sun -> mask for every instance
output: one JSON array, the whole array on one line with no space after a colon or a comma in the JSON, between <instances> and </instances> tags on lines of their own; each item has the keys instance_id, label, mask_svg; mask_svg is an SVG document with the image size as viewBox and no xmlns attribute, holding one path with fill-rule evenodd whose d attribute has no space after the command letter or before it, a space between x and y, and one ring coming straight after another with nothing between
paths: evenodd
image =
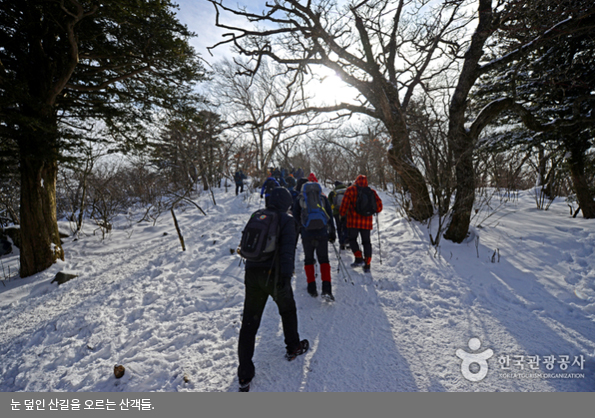
<instances>
[{"instance_id":1,"label":"sun","mask_svg":"<svg viewBox=\"0 0 595 418\"><path fill-rule=\"evenodd\" d=\"M317 69L309 85L309 91L314 105L332 105L344 102L353 102L358 94L357 90L347 84L333 71L325 68Z\"/></svg>"}]
</instances>

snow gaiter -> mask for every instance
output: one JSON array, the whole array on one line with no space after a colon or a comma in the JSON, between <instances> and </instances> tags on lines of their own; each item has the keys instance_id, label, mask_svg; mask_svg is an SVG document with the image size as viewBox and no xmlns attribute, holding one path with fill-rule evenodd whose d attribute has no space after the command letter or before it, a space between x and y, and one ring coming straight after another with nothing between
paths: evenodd
<instances>
[{"instance_id":1,"label":"snow gaiter","mask_svg":"<svg viewBox=\"0 0 595 418\"><path fill-rule=\"evenodd\" d=\"M329 263L325 263L320 265L321 277L322 282L331 282L331 267Z\"/></svg>"},{"instance_id":2,"label":"snow gaiter","mask_svg":"<svg viewBox=\"0 0 595 418\"><path fill-rule=\"evenodd\" d=\"M308 283L315 282L315 267L312 263L312 265L305 265L304 268L306 274L307 282Z\"/></svg>"}]
</instances>

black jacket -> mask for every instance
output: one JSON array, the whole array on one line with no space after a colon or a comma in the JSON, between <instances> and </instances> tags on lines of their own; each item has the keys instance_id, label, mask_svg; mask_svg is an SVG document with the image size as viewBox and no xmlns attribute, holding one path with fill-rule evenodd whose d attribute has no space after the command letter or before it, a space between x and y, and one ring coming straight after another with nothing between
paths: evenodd
<instances>
[{"instance_id":1,"label":"black jacket","mask_svg":"<svg viewBox=\"0 0 595 418\"><path fill-rule=\"evenodd\" d=\"M279 273L280 277L291 277L295 268L295 254L297 238L297 225L293 216L287 213L292 203L292 196L286 188L278 187L272 191L266 208L275 211L279 214L280 234L278 244L279 267L280 269ZM275 260L273 259L263 262L258 262L246 261L246 269L260 268L267 269L275 269Z\"/></svg>"}]
</instances>

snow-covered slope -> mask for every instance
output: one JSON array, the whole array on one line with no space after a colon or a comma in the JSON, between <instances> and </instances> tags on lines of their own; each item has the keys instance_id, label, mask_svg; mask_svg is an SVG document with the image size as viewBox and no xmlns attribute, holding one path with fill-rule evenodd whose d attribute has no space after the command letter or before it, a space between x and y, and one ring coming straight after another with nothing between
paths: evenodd
<instances>
[{"instance_id":1,"label":"snow-covered slope","mask_svg":"<svg viewBox=\"0 0 595 418\"><path fill-rule=\"evenodd\" d=\"M251 391L593 391L595 387L595 221L570 217L565 202L554 203L548 212L537 210L529 192L522 194L478 226L477 219L467 243L457 245L443 240L438 250L429 244L428 226L400 219L391 196L380 191L385 207L379 218L381 231L373 230L374 255L371 275L351 268L344 274L330 246L335 302L330 304L307 295L300 241L294 282L300 337L310 339L311 351L292 362L286 362L280 319L273 301L269 300L258 335L255 357L256 374ZM162 216L155 225L131 224L122 216L107 240L91 233L65 243L66 261L30 278L9 280L0 289L0 391L237 391L237 343L243 300L243 266L234 251L250 213L263 204L256 194L236 196L232 191L216 190L216 206L206 194L197 199L209 216L203 216L192 205L177 213L187 250L183 253L169 213ZM77 278L59 286L50 283L58 270L78 274ZM125 376L115 380L112 369L117 363L126 366ZM340 255L347 267L353 258L344 250ZM476 356L492 354L482 368ZM2 258L4 264L14 263L16 254ZM487 377L477 381L480 372L487 367ZM554 359L551 370L546 362Z\"/></svg>"}]
</instances>

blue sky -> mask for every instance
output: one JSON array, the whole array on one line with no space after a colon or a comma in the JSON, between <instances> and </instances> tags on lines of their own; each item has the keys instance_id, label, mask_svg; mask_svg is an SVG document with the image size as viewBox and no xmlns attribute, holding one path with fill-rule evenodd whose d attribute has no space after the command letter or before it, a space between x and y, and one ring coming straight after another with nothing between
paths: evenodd
<instances>
[{"instance_id":1,"label":"blue sky","mask_svg":"<svg viewBox=\"0 0 595 418\"><path fill-rule=\"evenodd\" d=\"M192 39L191 43L208 63L212 63L230 54L228 46L221 46L212 51L213 56L208 52L206 48L215 44L223 39L221 35L225 32L215 26L215 13L213 5L206 0L175 0L179 5L178 17L182 23L187 25L189 29L199 35ZM242 1L224 1L224 4L231 6L244 5L252 12L258 12L263 10L264 0L244 0ZM230 16L226 16L226 22L230 22Z\"/></svg>"},{"instance_id":2,"label":"blue sky","mask_svg":"<svg viewBox=\"0 0 595 418\"><path fill-rule=\"evenodd\" d=\"M178 16L181 22L187 25L190 30L196 33L197 37L191 39L191 43L209 64L213 64L226 57L231 58L232 54L228 45L222 45L213 50L212 55L208 52L207 48L223 40L222 35L225 31L215 26L215 13L214 6L206 0L177 0L179 7ZM323 69L316 69L321 75L328 76L323 83L315 83L313 90L318 97L324 102L349 101L355 97L356 93L352 90L346 90L346 86L336 77L328 77L333 72ZM261 13L265 8L266 0L245 0L239 1L223 0L223 4L235 7L245 5L248 11L254 13ZM240 26L244 26L248 24L245 20L226 13L222 18L223 23L229 24L234 21Z\"/></svg>"}]
</instances>

